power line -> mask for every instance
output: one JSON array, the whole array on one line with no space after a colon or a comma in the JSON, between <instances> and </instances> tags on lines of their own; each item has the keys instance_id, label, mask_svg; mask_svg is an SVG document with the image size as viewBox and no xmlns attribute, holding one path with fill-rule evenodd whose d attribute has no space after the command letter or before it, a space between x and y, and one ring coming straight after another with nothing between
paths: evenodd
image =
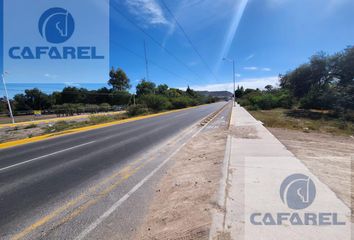
<instances>
[{"instance_id":1,"label":"power line","mask_svg":"<svg viewBox=\"0 0 354 240\"><path fill-rule=\"evenodd\" d=\"M184 78L178 74L165 67L162 66L155 62L149 59L149 63L177 78L185 82L191 81ZM65 94L79 94L98 95L112 95L112 93L104 93L92 92L100 89L92 90L90 90L84 87L76 87L76 88L80 89L83 88L87 90L88 92L81 93L79 92L74 92L66 91ZM126 47L115 41L111 41L114 45L130 53L140 59L145 60L145 57ZM41 89L42 92L48 94L52 94L56 92L62 93L63 89L67 87L74 87L76 86L66 86L61 89L53 89L49 91L42 91ZM23 93L26 90L30 90L36 88L34 87L32 88L26 88L22 89L16 88L17 89L11 88L9 88L10 91L13 92ZM103 86L102 86L101 88L107 88Z\"/></svg>"},{"instance_id":2,"label":"power line","mask_svg":"<svg viewBox=\"0 0 354 240\"><path fill-rule=\"evenodd\" d=\"M148 64L147 51L146 46L146 42L144 39L144 52L145 60L146 76L147 79L145 80L149 81L149 71Z\"/></svg>"},{"instance_id":3,"label":"power line","mask_svg":"<svg viewBox=\"0 0 354 240\"><path fill-rule=\"evenodd\" d=\"M217 76L216 76L214 72L209 65L205 60L198 50L197 48L192 41L185 30L184 29L175 16L172 12L167 5L164 0L160 0L162 4L173 18L176 23L176 24L182 32L184 36L187 40L196 54L198 55L200 59L208 70L212 74L216 81L219 81Z\"/></svg>"},{"instance_id":4,"label":"power line","mask_svg":"<svg viewBox=\"0 0 354 240\"><path fill-rule=\"evenodd\" d=\"M184 78L176 73L172 71L167 68L166 68L151 60L149 60L149 63L174 76L186 82L192 81ZM141 55L126 47L114 41L112 41L113 44L118 47L130 53L143 60L145 60L144 56Z\"/></svg>"},{"instance_id":5,"label":"power line","mask_svg":"<svg viewBox=\"0 0 354 240\"><path fill-rule=\"evenodd\" d=\"M205 66L215 79L217 82L218 80L218 79L214 72L213 72L211 68L206 61L202 56L190 38L182 26L179 22L178 20L172 12L164 1L165 0L160 0L161 2L169 13L173 18L176 24L180 29L187 40L191 46L192 48L199 57Z\"/></svg>"},{"instance_id":6,"label":"power line","mask_svg":"<svg viewBox=\"0 0 354 240\"><path fill-rule=\"evenodd\" d=\"M139 30L143 33L149 38L157 45L162 49L169 55L182 65L192 73L198 77L200 79L202 79L200 75L195 72L186 64L180 59L172 52L170 50L163 46L164 45L157 40L150 34L123 13L122 12L118 7L113 4L115 3L111 3L111 7L125 19L129 22Z\"/></svg>"}]
</instances>

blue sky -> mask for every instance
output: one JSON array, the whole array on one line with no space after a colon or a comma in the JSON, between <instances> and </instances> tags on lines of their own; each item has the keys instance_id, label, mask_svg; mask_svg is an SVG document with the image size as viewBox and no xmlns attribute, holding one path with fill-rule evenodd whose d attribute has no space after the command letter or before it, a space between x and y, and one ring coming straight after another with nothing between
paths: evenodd
<instances>
[{"instance_id":1,"label":"blue sky","mask_svg":"<svg viewBox=\"0 0 354 240\"><path fill-rule=\"evenodd\" d=\"M350 0L198 0L164 0L195 46L203 59L199 57L175 23L174 19L164 7L159 0L111 0L110 19L110 65L123 68L131 79L133 85L146 76L144 58L144 40L146 41L149 63L149 79L157 83L165 83L173 87L185 87L189 85L197 89L218 90L231 90L232 70L231 63L222 61L223 57L235 58L238 84L250 87L262 87L269 83L274 84L277 80L277 75L291 69L304 62L315 52L322 51L329 53L337 52L354 43L354 1ZM60 77L50 78L44 72L41 78L28 79L26 83L33 82L70 82ZM76 79L69 79L73 83L94 82L104 84L108 78L106 74L94 80ZM170 54L165 51L143 32L157 40ZM106 0L100 4L108 4ZM121 13L127 16L122 18ZM15 78L9 81L16 82Z\"/></svg>"}]
</instances>

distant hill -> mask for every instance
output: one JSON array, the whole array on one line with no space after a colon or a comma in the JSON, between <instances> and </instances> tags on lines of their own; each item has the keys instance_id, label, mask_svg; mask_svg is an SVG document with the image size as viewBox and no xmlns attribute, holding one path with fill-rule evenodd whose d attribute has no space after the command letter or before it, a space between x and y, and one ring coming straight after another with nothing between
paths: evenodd
<instances>
[{"instance_id":1,"label":"distant hill","mask_svg":"<svg viewBox=\"0 0 354 240\"><path fill-rule=\"evenodd\" d=\"M196 91L200 94L206 96L216 97L222 99L227 99L232 97L234 95L230 92L226 91Z\"/></svg>"}]
</instances>

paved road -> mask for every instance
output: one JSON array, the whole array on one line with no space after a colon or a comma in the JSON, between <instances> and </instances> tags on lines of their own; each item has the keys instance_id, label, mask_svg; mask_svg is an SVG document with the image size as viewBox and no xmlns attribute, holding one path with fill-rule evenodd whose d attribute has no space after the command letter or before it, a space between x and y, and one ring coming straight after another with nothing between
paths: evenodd
<instances>
[{"instance_id":1,"label":"paved road","mask_svg":"<svg viewBox=\"0 0 354 240\"><path fill-rule=\"evenodd\" d=\"M156 117L76 134L25 145L0 151L0 239L14 238L45 239L67 239L76 237L83 230L82 226L89 226L94 223L114 200L124 198L134 186L157 167L159 162L151 162L145 161L149 156L149 150L153 149L184 130L211 113L221 108L226 103L216 103ZM86 209L96 204L101 200L108 203L80 218L80 214ZM131 213L139 209L139 202L136 206L132 201ZM160 158L163 158L163 152L160 152ZM124 180L124 186L120 185ZM123 227L127 221L123 221Z\"/></svg>"}]
</instances>

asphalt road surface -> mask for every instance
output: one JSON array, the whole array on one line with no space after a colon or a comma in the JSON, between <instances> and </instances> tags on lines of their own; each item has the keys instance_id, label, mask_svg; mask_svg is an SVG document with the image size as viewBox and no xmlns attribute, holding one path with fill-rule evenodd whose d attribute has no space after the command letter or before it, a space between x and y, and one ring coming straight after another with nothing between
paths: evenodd
<instances>
[{"instance_id":1,"label":"asphalt road surface","mask_svg":"<svg viewBox=\"0 0 354 240\"><path fill-rule=\"evenodd\" d=\"M199 121L205 117L223 107L227 103L223 102L175 112L160 116L80 133L55 138L44 141L28 144L0 151L0 239L125 239L132 236L135 230L134 226L140 222L139 218L145 210L144 198L148 199L152 193L149 189L149 185L141 187L150 177L158 171L166 157L190 137L193 131L187 131ZM103 235L108 231L111 235Z\"/></svg>"}]
</instances>

